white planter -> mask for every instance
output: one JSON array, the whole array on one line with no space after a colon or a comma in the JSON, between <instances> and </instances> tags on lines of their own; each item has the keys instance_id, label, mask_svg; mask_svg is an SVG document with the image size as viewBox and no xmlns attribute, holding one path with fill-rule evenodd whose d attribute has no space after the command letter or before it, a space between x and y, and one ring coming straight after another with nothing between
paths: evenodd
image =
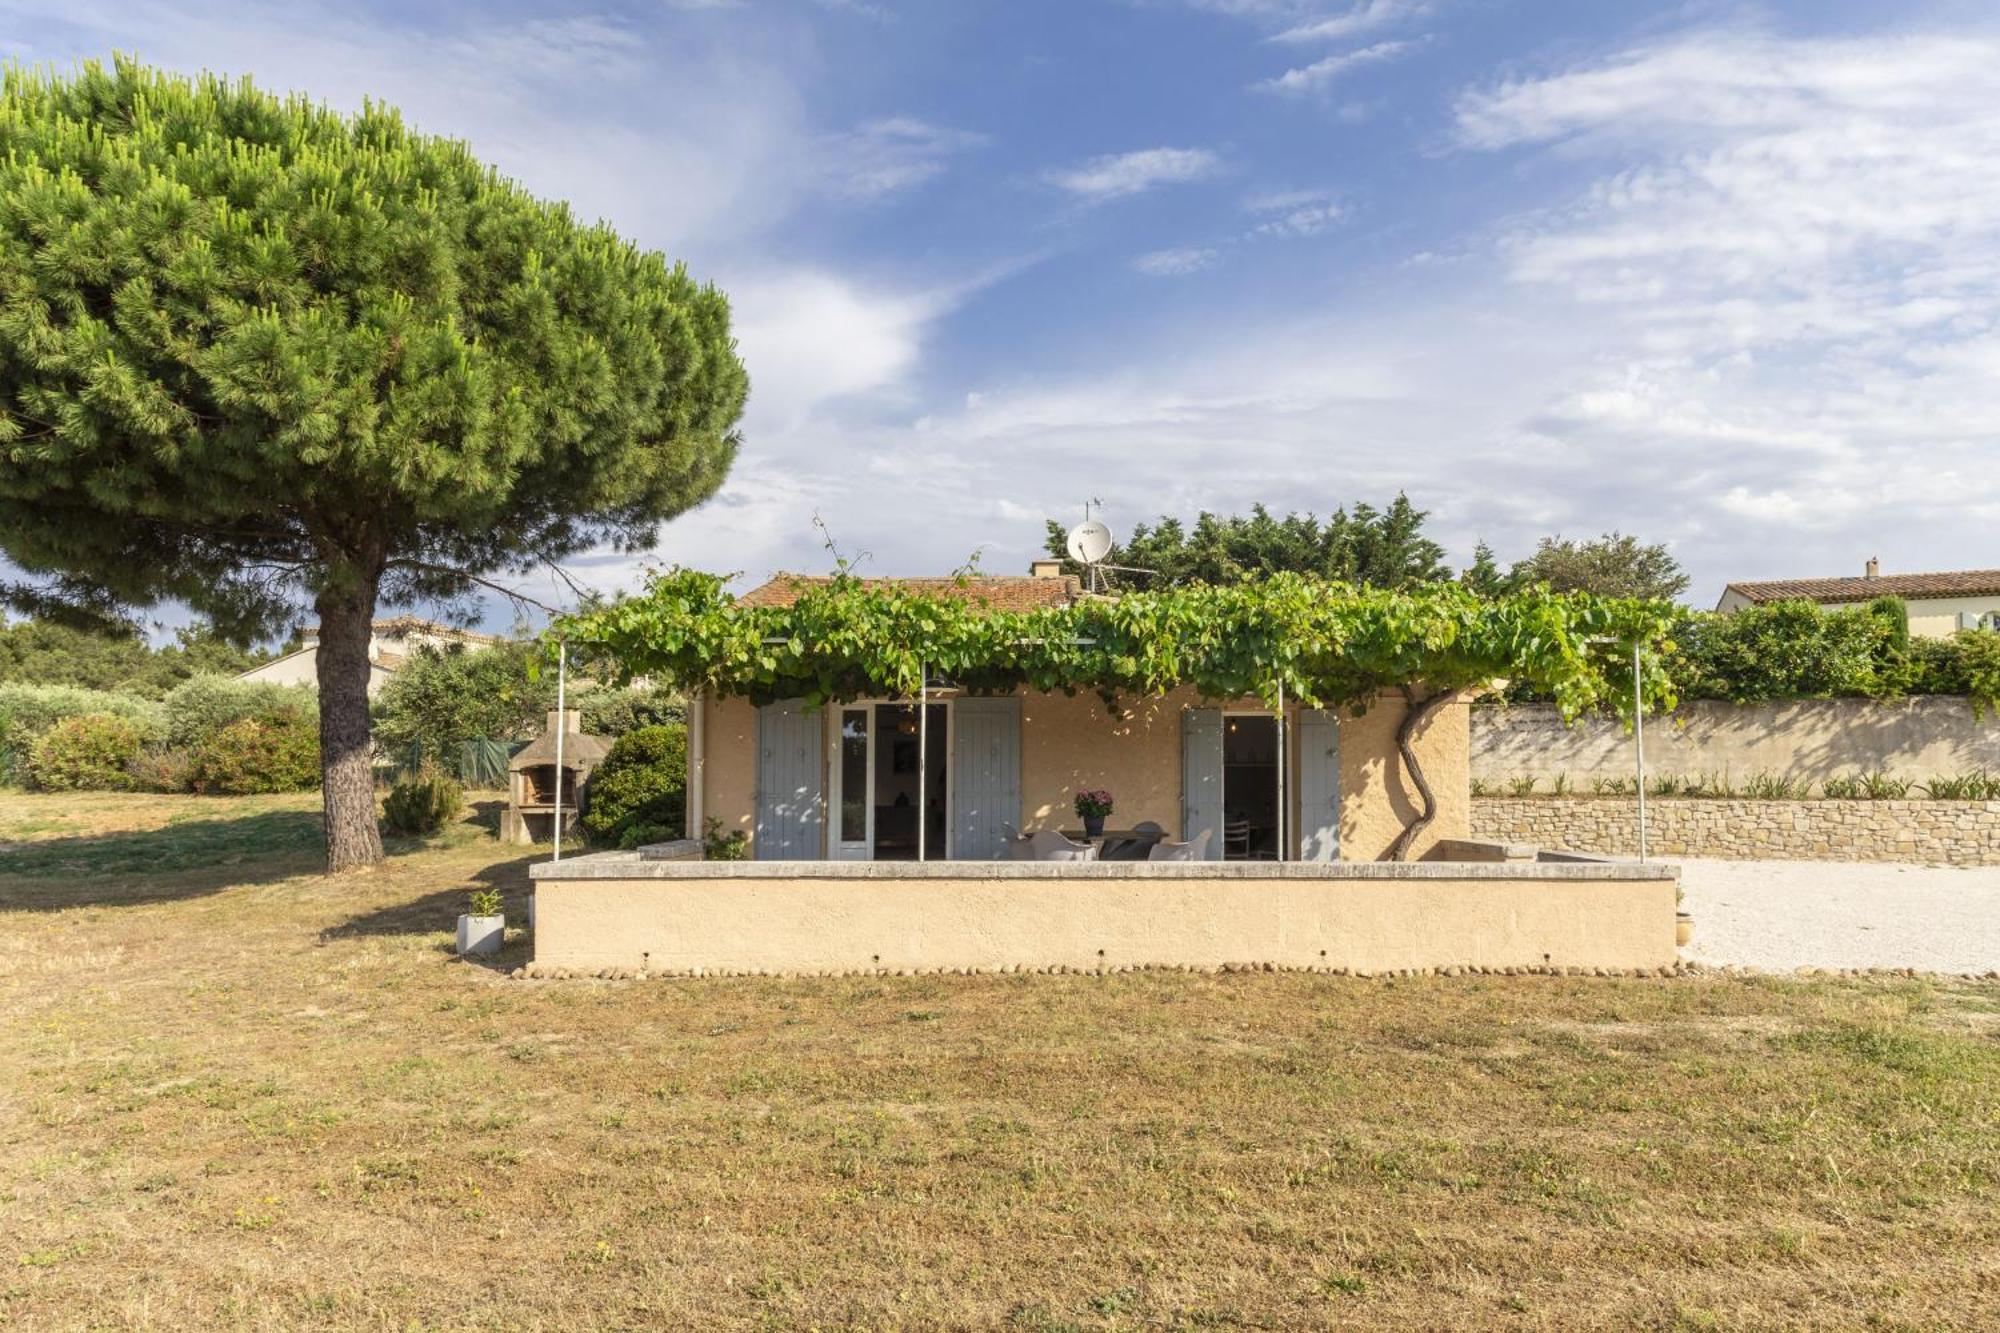
<instances>
[{"instance_id":1,"label":"white planter","mask_svg":"<svg viewBox=\"0 0 2000 1333\"><path fill-rule=\"evenodd\" d=\"M461 955L486 955L498 953L504 940L505 919L503 915L480 916L460 915L457 920L457 952Z\"/></svg>"}]
</instances>

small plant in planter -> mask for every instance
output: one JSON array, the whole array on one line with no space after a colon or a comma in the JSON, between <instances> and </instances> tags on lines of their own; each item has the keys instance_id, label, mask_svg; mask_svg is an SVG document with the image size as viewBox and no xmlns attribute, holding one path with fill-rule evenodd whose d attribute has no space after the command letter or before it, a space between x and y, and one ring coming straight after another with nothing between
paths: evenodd
<instances>
[{"instance_id":1,"label":"small plant in planter","mask_svg":"<svg viewBox=\"0 0 2000 1333\"><path fill-rule=\"evenodd\" d=\"M468 896L468 912L457 918L457 952L461 955L488 955L497 953L503 945L505 924L501 894L494 890L474 890Z\"/></svg>"},{"instance_id":2,"label":"small plant in planter","mask_svg":"<svg viewBox=\"0 0 2000 1333\"><path fill-rule=\"evenodd\" d=\"M1114 800L1110 791L1101 789L1084 789L1076 794L1074 804L1075 811L1083 820L1086 836L1099 837L1103 831L1105 818L1113 812Z\"/></svg>"}]
</instances>

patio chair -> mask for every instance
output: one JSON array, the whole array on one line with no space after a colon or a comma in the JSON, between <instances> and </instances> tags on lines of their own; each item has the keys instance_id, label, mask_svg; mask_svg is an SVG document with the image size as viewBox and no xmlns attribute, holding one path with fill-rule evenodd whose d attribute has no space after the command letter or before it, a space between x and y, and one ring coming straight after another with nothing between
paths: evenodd
<instances>
[{"instance_id":1,"label":"patio chair","mask_svg":"<svg viewBox=\"0 0 2000 1333\"><path fill-rule=\"evenodd\" d=\"M1251 826L1248 818L1233 818L1226 821L1224 827L1224 859L1249 859L1251 852Z\"/></svg>"},{"instance_id":2,"label":"patio chair","mask_svg":"<svg viewBox=\"0 0 2000 1333\"><path fill-rule=\"evenodd\" d=\"M1003 821L1001 824L1006 852L1006 859L1016 861L1031 861L1036 859L1033 839L1020 833L1012 824Z\"/></svg>"},{"instance_id":3,"label":"patio chair","mask_svg":"<svg viewBox=\"0 0 2000 1333\"><path fill-rule=\"evenodd\" d=\"M1029 835L1028 841L1034 851L1033 859L1040 861L1094 861L1098 859L1096 846L1074 842L1055 830L1041 830Z\"/></svg>"},{"instance_id":4,"label":"patio chair","mask_svg":"<svg viewBox=\"0 0 2000 1333\"><path fill-rule=\"evenodd\" d=\"M1195 837L1184 842L1163 841L1156 843L1150 848L1146 859L1151 862L1198 862L1206 859L1206 847L1212 831L1204 829Z\"/></svg>"},{"instance_id":5,"label":"patio chair","mask_svg":"<svg viewBox=\"0 0 2000 1333\"><path fill-rule=\"evenodd\" d=\"M1142 821L1133 826L1129 836L1106 840L1100 851L1100 861L1143 861L1148 859L1149 849L1164 839L1165 829L1155 821Z\"/></svg>"}]
</instances>

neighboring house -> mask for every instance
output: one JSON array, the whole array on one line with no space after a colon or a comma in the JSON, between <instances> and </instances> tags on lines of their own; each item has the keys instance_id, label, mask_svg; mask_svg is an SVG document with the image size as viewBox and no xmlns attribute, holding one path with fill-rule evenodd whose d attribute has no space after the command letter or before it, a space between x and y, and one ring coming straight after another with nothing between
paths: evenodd
<instances>
[{"instance_id":1,"label":"neighboring house","mask_svg":"<svg viewBox=\"0 0 2000 1333\"><path fill-rule=\"evenodd\" d=\"M1863 576L1728 583L1716 608L1721 613L1781 600L1807 600L1829 609L1865 604L1885 595L1901 598L1907 605L1909 633L1916 636L1946 637L1961 629L2000 629L2000 569L1882 575L1878 560L1870 558Z\"/></svg>"},{"instance_id":2,"label":"neighboring house","mask_svg":"<svg viewBox=\"0 0 2000 1333\"><path fill-rule=\"evenodd\" d=\"M471 649L489 647L501 639L409 616L373 621L369 649L370 674L368 693L373 697L412 653L421 647L445 647L456 643ZM308 632L300 648L238 675L238 680L317 686L317 632Z\"/></svg>"},{"instance_id":3,"label":"neighboring house","mask_svg":"<svg viewBox=\"0 0 2000 1333\"><path fill-rule=\"evenodd\" d=\"M1407 707L1401 695L1383 695L1363 716L1290 706L1283 721L1258 700L1206 700L1187 692L1122 699L1123 715L1113 716L1095 692L968 695L945 684L924 715L910 699L841 700L814 710L798 699L757 706L739 697L703 697L691 704L689 827L699 832L709 817L751 836L751 856L764 860L914 860L992 860L1006 855L1005 830L1076 829L1073 800L1079 789L1109 789L1117 802L1107 826L1122 831L1152 821L1176 841L1207 832L1210 859L1373 860L1383 856L1417 806L1401 775L1394 735ZM1468 709L1461 703L1440 709L1417 736L1415 747L1438 798L1438 816L1411 852L1414 860L1439 840L1469 836ZM1090 596L1053 561L1036 563L1034 576L884 580L940 597L979 601L1008 611L1060 606ZM782 574L742 597L747 605L787 605L817 579Z\"/></svg>"}]
</instances>

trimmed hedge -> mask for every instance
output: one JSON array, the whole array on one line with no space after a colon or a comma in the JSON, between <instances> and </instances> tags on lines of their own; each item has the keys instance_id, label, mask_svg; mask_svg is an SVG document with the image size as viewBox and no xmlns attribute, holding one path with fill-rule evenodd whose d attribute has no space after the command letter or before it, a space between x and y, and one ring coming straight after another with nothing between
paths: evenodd
<instances>
[{"instance_id":1,"label":"trimmed hedge","mask_svg":"<svg viewBox=\"0 0 2000 1333\"><path fill-rule=\"evenodd\" d=\"M35 786L45 791L124 790L132 785L128 768L141 752L144 739L139 727L130 719L111 714L88 714L59 720L35 740L29 755L28 772Z\"/></svg>"}]
</instances>

